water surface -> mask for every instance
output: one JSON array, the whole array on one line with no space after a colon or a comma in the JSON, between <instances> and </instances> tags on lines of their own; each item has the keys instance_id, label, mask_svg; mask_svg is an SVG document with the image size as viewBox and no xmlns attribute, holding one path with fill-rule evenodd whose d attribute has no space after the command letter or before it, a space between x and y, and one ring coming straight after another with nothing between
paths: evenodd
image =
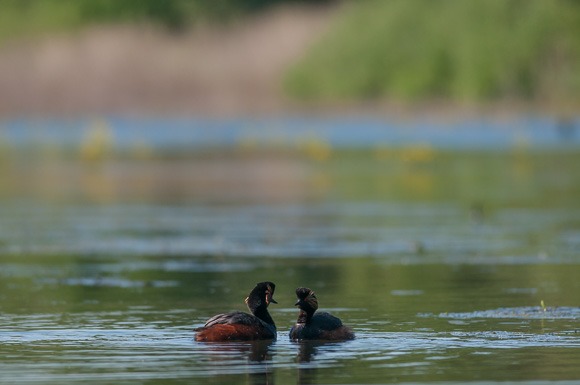
<instances>
[{"instance_id":1,"label":"water surface","mask_svg":"<svg viewBox=\"0 0 580 385\"><path fill-rule=\"evenodd\" d=\"M0 164L0 330L0 384L116 383L180 384L397 383L574 383L580 380L580 199L580 152L573 146L539 148L515 145L511 140L503 149L443 148L426 144L403 146L380 145L349 149L313 141L292 149L234 148L169 155L166 149L143 158L128 152L88 160L65 148L21 157L9 151ZM257 281L275 281L277 304L270 308L279 330L277 342L201 344L193 340L193 329L218 312L244 309L244 298ZM293 343L286 336L296 317L294 290L299 285L315 289L322 308L337 315L356 332L356 340L330 343Z\"/></svg>"}]
</instances>

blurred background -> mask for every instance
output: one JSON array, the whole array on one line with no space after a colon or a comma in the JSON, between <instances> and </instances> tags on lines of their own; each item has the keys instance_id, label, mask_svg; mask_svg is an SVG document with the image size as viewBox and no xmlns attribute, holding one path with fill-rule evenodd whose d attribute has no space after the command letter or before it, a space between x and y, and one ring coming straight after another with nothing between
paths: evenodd
<instances>
[{"instance_id":1,"label":"blurred background","mask_svg":"<svg viewBox=\"0 0 580 385\"><path fill-rule=\"evenodd\" d=\"M276 1L94 0L87 3L69 0L5 0L0 3L0 205L2 210L0 252L3 256L86 255L218 257L228 256L265 257L373 256L397 264L420 256L422 262L469 261L484 259L543 261L549 253L559 260L577 262L580 239L580 141L578 109L580 101L580 3L573 1L424 1ZM434 234L431 227L448 215L449 229ZM522 219L509 210L524 211ZM348 269L337 260L337 269Z\"/></svg>"},{"instance_id":2,"label":"blurred background","mask_svg":"<svg viewBox=\"0 0 580 385\"><path fill-rule=\"evenodd\" d=\"M439 149L576 148L579 142L577 110L580 100L580 5L573 1L444 1L433 3L419 0L382 2L312 1L128 1L99 0L84 2L62 0L30 1L5 0L0 5L0 116L1 196L93 200L189 198L213 199L223 194L273 199L303 199L333 184L324 173L303 185L304 171L314 164L345 158L337 150L360 149L375 162L434 164ZM191 167L166 166L167 160L204 158ZM432 194L433 187L418 185L416 194ZM419 179L414 169L405 177ZM387 182L392 187L402 185L399 181Z\"/></svg>"},{"instance_id":3,"label":"blurred background","mask_svg":"<svg viewBox=\"0 0 580 385\"><path fill-rule=\"evenodd\" d=\"M243 300L256 281L275 281L279 305L271 310L282 334L274 350L277 364L270 368L289 383L296 354L284 334L295 320L294 287L305 285L315 289L323 308L332 310L354 327L360 341L342 347L346 355L322 348L320 372L336 381L369 382L576 380L580 253L580 1L565 0L394 0L390 1L284 0L0 0L0 316L3 325L0 379L12 383L26 375L43 383L64 383L73 378L116 383L133 377L166 380L181 376L202 382L225 368L206 358L222 354L191 343L191 329L218 312L244 308ZM245 375L249 367L226 356L229 373ZM159 346L169 343L169 352L160 366ZM509 349L494 349L500 338ZM246 381L225 376L223 383Z\"/></svg>"},{"instance_id":4,"label":"blurred background","mask_svg":"<svg viewBox=\"0 0 580 385\"><path fill-rule=\"evenodd\" d=\"M424 111L456 115L458 106L465 112L480 111L483 105L497 111L573 113L578 104L579 84L578 4L573 1L476 1L466 5L456 1L444 1L433 4L418 0L361 3L331 0L227 1L124 1L98 0L86 3L63 0L33 1L3 1L0 26L2 88L0 113L4 116L75 116L120 114L232 116L316 112L355 112L379 114Z\"/></svg>"}]
</instances>

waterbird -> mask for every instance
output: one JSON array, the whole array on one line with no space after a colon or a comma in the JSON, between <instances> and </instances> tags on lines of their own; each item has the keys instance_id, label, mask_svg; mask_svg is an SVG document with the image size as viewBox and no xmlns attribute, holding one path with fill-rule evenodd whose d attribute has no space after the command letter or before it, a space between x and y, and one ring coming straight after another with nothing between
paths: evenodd
<instances>
[{"instance_id":1,"label":"waterbird","mask_svg":"<svg viewBox=\"0 0 580 385\"><path fill-rule=\"evenodd\" d=\"M341 320L327 312L319 312L315 314L318 308L318 301L314 291L305 287L300 287L296 289L296 295L298 300L295 304L300 310L296 324L290 329L290 340L350 340L355 338L353 331L348 327L343 325Z\"/></svg>"},{"instance_id":2,"label":"waterbird","mask_svg":"<svg viewBox=\"0 0 580 385\"><path fill-rule=\"evenodd\" d=\"M252 314L239 311L234 311L227 313L217 315L209 319L203 327L195 328L195 341L215 342L220 341L243 341L277 339L277 332L275 324L267 309L270 303L277 303L273 298L275 287L274 283L266 281L258 283L256 285L245 300L246 305Z\"/></svg>"}]
</instances>

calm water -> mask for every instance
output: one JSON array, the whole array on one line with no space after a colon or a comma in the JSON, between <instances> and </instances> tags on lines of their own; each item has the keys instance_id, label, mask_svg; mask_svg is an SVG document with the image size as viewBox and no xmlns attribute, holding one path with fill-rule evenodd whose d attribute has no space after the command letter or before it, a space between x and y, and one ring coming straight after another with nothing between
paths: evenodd
<instances>
[{"instance_id":1,"label":"calm water","mask_svg":"<svg viewBox=\"0 0 580 385\"><path fill-rule=\"evenodd\" d=\"M316 140L292 151L231 150L163 156L119 155L90 160L77 159L69 150L50 149L30 157L2 155L0 168L0 384L128 383L167 384L221 383L225 384L412 383L577 383L580 378L580 150L573 146L538 148L512 144L497 149L443 149L435 145L401 146L371 146L350 150ZM244 308L243 300L255 282L269 279L277 284L272 314L280 332L276 342L212 344L194 342L192 329L216 313ZM302 344L290 342L287 334L296 317L294 288L305 285L315 289L322 308L339 316L358 334L354 342Z\"/></svg>"}]
</instances>

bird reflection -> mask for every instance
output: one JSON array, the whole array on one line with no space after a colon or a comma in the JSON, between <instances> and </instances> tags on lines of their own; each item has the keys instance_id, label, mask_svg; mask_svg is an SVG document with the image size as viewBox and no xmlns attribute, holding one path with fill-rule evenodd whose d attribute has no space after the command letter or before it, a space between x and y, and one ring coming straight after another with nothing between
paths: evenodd
<instances>
[{"instance_id":1,"label":"bird reflection","mask_svg":"<svg viewBox=\"0 0 580 385\"><path fill-rule=\"evenodd\" d=\"M256 362L261 362L272 359L269 349L273 342L273 340L256 340L258 341L253 341L249 343L250 347L249 352L249 361Z\"/></svg>"},{"instance_id":2,"label":"bird reflection","mask_svg":"<svg viewBox=\"0 0 580 385\"><path fill-rule=\"evenodd\" d=\"M273 342L273 340L259 340L257 341L253 341L249 343L250 347L248 357L249 361L260 367L254 367L255 370L251 370L249 374L249 379L248 383L252 385L274 385L274 377L272 367L266 363L272 360L272 356L269 349Z\"/></svg>"},{"instance_id":3,"label":"bird reflection","mask_svg":"<svg viewBox=\"0 0 580 385\"><path fill-rule=\"evenodd\" d=\"M317 367L313 365L308 365L313 359L317 353L317 348L326 342L320 341L304 340L299 342L299 351L297 359L300 364L298 368L298 375L297 384L304 385L313 384L317 382Z\"/></svg>"},{"instance_id":4,"label":"bird reflection","mask_svg":"<svg viewBox=\"0 0 580 385\"><path fill-rule=\"evenodd\" d=\"M301 363L311 362L311 360L315 355L317 351L317 347L318 347L324 344L324 342L320 341L303 340L298 343L300 344L298 357L298 361Z\"/></svg>"},{"instance_id":5,"label":"bird reflection","mask_svg":"<svg viewBox=\"0 0 580 385\"><path fill-rule=\"evenodd\" d=\"M274 377L272 367L269 363L272 359L272 355L269 348L273 344L273 340L259 340L255 341L220 343L208 343L212 351L219 354L213 356L222 360L232 360L232 365L238 365L236 359L247 357L248 367L248 379L247 383L253 385L270 385L274 384Z\"/></svg>"}]
</instances>

